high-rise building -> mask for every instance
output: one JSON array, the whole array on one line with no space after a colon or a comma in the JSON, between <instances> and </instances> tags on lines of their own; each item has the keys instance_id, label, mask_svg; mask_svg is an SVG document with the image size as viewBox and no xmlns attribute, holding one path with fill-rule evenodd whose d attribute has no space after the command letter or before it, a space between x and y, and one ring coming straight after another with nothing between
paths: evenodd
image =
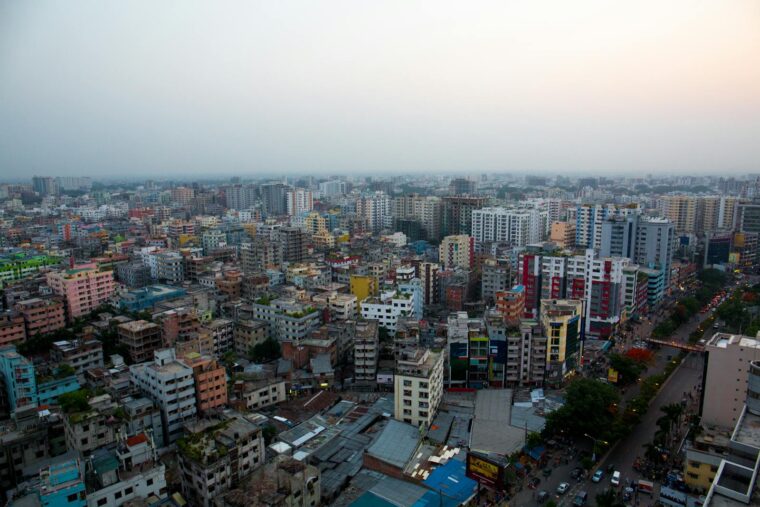
<instances>
[{"instance_id":1,"label":"high-rise building","mask_svg":"<svg viewBox=\"0 0 760 507\"><path fill-rule=\"evenodd\" d=\"M411 237L421 236L430 241L437 242L441 236L442 202L439 197L431 196L422 196L413 194L404 196L396 197L393 202L393 215L398 223L407 220L412 220L416 222L422 230L422 234L406 234Z\"/></svg>"},{"instance_id":2,"label":"high-rise building","mask_svg":"<svg viewBox=\"0 0 760 507\"><path fill-rule=\"evenodd\" d=\"M575 247L576 232L575 223L569 222L554 222L551 224L550 241L556 244L558 247L571 249Z\"/></svg>"},{"instance_id":3,"label":"high-rise building","mask_svg":"<svg viewBox=\"0 0 760 507\"><path fill-rule=\"evenodd\" d=\"M59 189L55 178L50 177L46 177L34 176L32 179L32 184L33 190L43 197L53 195L57 195Z\"/></svg>"},{"instance_id":4,"label":"high-rise building","mask_svg":"<svg viewBox=\"0 0 760 507\"><path fill-rule=\"evenodd\" d=\"M238 210L245 210L253 208L255 206L258 199L258 188L254 185L243 185L238 184L224 187L226 203L227 208Z\"/></svg>"},{"instance_id":5,"label":"high-rise building","mask_svg":"<svg viewBox=\"0 0 760 507\"><path fill-rule=\"evenodd\" d=\"M313 209L313 197L311 191L300 188L295 188L288 191L286 196L287 202L287 214L292 217L301 215L301 214L309 212Z\"/></svg>"},{"instance_id":6,"label":"high-rise building","mask_svg":"<svg viewBox=\"0 0 760 507\"><path fill-rule=\"evenodd\" d=\"M472 212L485 206L488 200L486 197L474 196L447 196L443 198L443 211L442 230L441 235L445 236L448 235L471 234L472 230Z\"/></svg>"},{"instance_id":7,"label":"high-rise building","mask_svg":"<svg viewBox=\"0 0 760 507\"><path fill-rule=\"evenodd\" d=\"M368 320L356 322L356 336L353 342L354 346L354 375L356 380L360 382L376 382L377 376L377 368L379 356L379 330L378 321Z\"/></svg>"},{"instance_id":8,"label":"high-rise building","mask_svg":"<svg viewBox=\"0 0 760 507\"><path fill-rule=\"evenodd\" d=\"M78 317L88 314L103 304L107 303L115 288L112 271L100 271L95 263L75 265L73 268L57 272L51 272L47 274L47 282L55 294L63 297L65 302L67 318L72 321Z\"/></svg>"},{"instance_id":9,"label":"high-rise building","mask_svg":"<svg viewBox=\"0 0 760 507\"><path fill-rule=\"evenodd\" d=\"M760 233L760 199L756 199L752 201L740 203L736 206L736 217L735 224L736 230L747 233Z\"/></svg>"},{"instance_id":10,"label":"high-rise building","mask_svg":"<svg viewBox=\"0 0 760 507\"><path fill-rule=\"evenodd\" d=\"M195 196L195 192L193 188L181 186L180 187L176 187L171 190L171 200L176 203L182 206L188 205Z\"/></svg>"},{"instance_id":11,"label":"high-rise building","mask_svg":"<svg viewBox=\"0 0 760 507\"><path fill-rule=\"evenodd\" d=\"M751 362L760 360L760 340L754 337L721 333L717 333L704 344L707 360L706 373L702 381L701 424L729 428L733 428L741 415L744 403L749 370Z\"/></svg>"},{"instance_id":12,"label":"high-rise building","mask_svg":"<svg viewBox=\"0 0 760 507\"><path fill-rule=\"evenodd\" d=\"M474 194L476 189L476 182L466 178L455 178L450 181L449 187L449 194L458 196L461 195L470 195Z\"/></svg>"},{"instance_id":13,"label":"high-rise building","mask_svg":"<svg viewBox=\"0 0 760 507\"><path fill-rule=\"evenodd\" d=\"M396 361L396 366L394 378L394 405L394 415L395 419L420 427L428 428L435 416L443 394L443 353L419 348L410 348L399 351Z\"/></svg>"},{"instance_id":14,"label":"high-rise building","mask_svg":"<svg viewBox=\"0 0 760 507\"><path fill-rule=\"evenodd\" d=\"M300 228L294 227L283 227L278 230L277 234L281 249L283 262L301 262L306 258L307 254L308 234Z\"/></svg>"},{"instance_id":15,"label":"high-rise building","mask_svg":"<svg viewBox=\"0 0 760 507\"><path fill-rule=\"evenodd\" d=\"M602 244L602 225L605 220L612 216L624 216L637 215L641 213L641 209L638 204L634 204L623 206L619 206L612 204L606 204L602 205L596 204L587 204L577 206L575 211L576 227L576 231L575 248L591 248L600 249Z\"/></svg>"},{"instance_id":16,"label":"high-rise building","mask_svg":"<svg viewBox=\"0 0 760 507\"><path fill-rule=\"evenodd\" d=\"M541 324L548 339L547 344L547 359L548 379L553 383L558 383L568 374L575 370L580 364L583 308L583 302L579 300L561 299L549 299L541 301L540 318Z\"/></svg>"},{"instance_id":17,"label":"high-rise building","mask_svg":"<svg viewBox=\"0 0 760 507\"><path fill-rule=\"evenodd\" d=\"M378 232L384 228L388 228L392 226L392 202L389 196L383 192L379 191L372 194L360 197L356 202L356 214L366 219L368 228L373 232Z\"/></svg>"},{"instance_id":18,"label":"high-rise building","mask_svg":"<svg viewBox=\"0 0 760 507\"><path fill-rule=\"evenodd\" d=\"M260 190L264 209L267 214L272 216L285 215L287 212L287 193L290 188L286 185L281 183L270 183L261 185Z\"/></svg>"},{"instance_id":19,"label":"high-rise building","mask_svg":"<svg viewBox=\"0 0 760 507\"><path fill-rule=\"evenodd\" d=\"M329 181L319 183L319 190L322 195L327 197L338 196L346 193L346 183L339 180L331 180Z\"/></svg>"},{"instance_id":20,"label":"high-rise building","mask_svg":"<svg viewBox=\"0 0 760 507\"><path fill-rule=\"evenodd\" d=\"M445 237L442 241L439 247L439 261L444 269L451 269L457 267L465 269L472 269L474 261L474 239L467 235L455 235Z\"/></svg>"},{"instance_id":21,"label":"high-rise building","mask_svg":"<svg viewBox=\"0 0 760 507\"><path fill-rule=\"evenodd\" d=\"M164 442L171 443L177 441L183 434L184 423L195 418L197 411L193 369L178 361L174 349L155 350L153 361L130 366L131 382L149 398L157 404L161 412L164 431Z\"/></svg>"},{"instance_id":22,"label":"high-rise building","mask_svg":"<svg viewBox=\"0 0 760 507\"><path fill-rule=\"evenodd\" d=\"M661 198L658 203L664 217L669 219L674 225L676 232L683 233L697 233L698 197L686 195L668 195Z\"/></svg>"},{"instance_id":23,"label":"high-rise building","mask_svg":"<svg viewBox=\"0 0 760 507\"><path fill-rule=\"evenodd\" d=\"M513 209L497 207L489 207L472 211L472 235L477 244L488 242L506 242L514 246L524 246L530 243L535 243L544 239L546 231L547 213L536 209Z\"/></svg>"},{"instance_id":24,"label":"high-rise building","mask_svg":"<svg viewBox=\"0 0 760 507\"><path fill-rule=\"evenodd\" d=\"M512 271L509 262L492 259L486 259L483 263L481 269L481 298L486 304L493 303L496 293L508 290L512 285Z\"/></svg>"},{"instance_id":25,"label":"high-rise building","mask_svg":"<svg viewBox=\"0 0 760 507\"><path fill-rule=\"evenodd\" d=\"M663 271L665 285L670 283L670 273L676 238L674 225L667 218L644 217L634 215L626 217L614 215L602 223L602 239L600 253L601 257L625 257L642 266Z\"/></svg>"}]
</instances>

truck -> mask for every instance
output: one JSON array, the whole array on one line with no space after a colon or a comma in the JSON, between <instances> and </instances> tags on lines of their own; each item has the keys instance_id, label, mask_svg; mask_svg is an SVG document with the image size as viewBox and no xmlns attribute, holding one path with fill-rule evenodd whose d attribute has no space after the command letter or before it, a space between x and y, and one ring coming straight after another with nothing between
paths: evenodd
<instances>
[{"instance_id":1,"label":"truck","mask_svg":"<svg viewBox=\"0 0 760 507\"><path fill-rule=\"evenodd\" d=\"M651 495L653 494L654 487L654 483L650 481L643 480L639 480L637 486L638 491L642 493L645 493Z\"/></svg>"}]
</instances>

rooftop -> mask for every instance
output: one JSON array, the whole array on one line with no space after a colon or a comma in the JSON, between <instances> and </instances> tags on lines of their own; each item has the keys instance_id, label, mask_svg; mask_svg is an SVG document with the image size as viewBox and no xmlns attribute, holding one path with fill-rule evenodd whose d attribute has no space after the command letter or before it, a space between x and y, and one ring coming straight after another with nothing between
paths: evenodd
<instances>
[{"instance_id":1,"label":"rooftop","mask_svg":"<svg viewBox=\"0 0 760 507\"><path fill-rule=\"evenodd\" d=\"M420 434L418 429L414 426L391 419L375 441L367 450L367 454L372 456L392 465L403 469L406 464L412 457L420 441Z\"/></svg>"}]
</instances>

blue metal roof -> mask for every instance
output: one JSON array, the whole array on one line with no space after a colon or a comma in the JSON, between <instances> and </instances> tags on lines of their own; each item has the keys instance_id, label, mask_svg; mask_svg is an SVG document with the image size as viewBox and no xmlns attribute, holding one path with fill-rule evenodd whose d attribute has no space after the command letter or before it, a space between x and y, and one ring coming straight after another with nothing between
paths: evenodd
<instances>
[{"instance_id":1,"label":"blue metal roof","mask_svg":"<svg viewBox=\"0 0 760 507\"><path fill-rule=\"evenodd\" d=\"M424 485L435 492L435 501L438 502L438 492L443 494L444 500L449 499L453 501L453 505L457 505L466 501L476 493L477 487L477 482L471 479L466 476L466 466L465 462L456 460L450 460L449 462L434 469L427 478L423 481Z\"/></svg>"}]
</instances>

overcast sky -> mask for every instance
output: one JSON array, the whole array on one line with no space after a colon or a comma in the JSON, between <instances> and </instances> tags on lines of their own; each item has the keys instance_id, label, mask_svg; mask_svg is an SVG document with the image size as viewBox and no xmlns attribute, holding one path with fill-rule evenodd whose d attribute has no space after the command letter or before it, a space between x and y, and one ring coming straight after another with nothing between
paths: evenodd
<instances>
[{"instance_id":1,"label":"overcast sky","mask_svg":"<svg viewBox=\"0 0 760 507\"><path fill-rule=\"evenodd\" d=\"M500 171L726 173L760 171L760 3L756 0L587 0L413 1L405 0L77 1L0 1L0 178L30 175L176 176L204 174L482 172Z\"/></svg>"}]
</instances>

